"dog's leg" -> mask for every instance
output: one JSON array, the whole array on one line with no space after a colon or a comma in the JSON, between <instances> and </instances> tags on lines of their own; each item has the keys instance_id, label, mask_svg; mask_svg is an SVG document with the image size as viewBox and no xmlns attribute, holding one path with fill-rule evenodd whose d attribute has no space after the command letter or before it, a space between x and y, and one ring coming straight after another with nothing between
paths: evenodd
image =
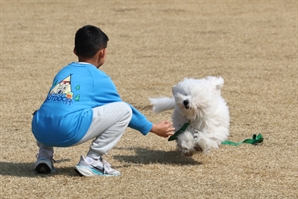
<instances>
[{"instance_id":1,"label":"dog's leg","mask_svg":"<svg viewBox=\"0 0 298 199\"><path fill-rule=\"evenodd\" d=\"M218 148L218 143L215 141L211 139L206 138L203 133L199 132L196 132L194 135L194 147L202 150L204 153L205 154L209 153L212 148Z\"/></svg>"},{"instance_id":2,"label":"dog's leg","mask_svg":"<svg viewBox=\"0 0 298 199\"><path fill-rule=\"evenodd\" d=\"M177 138L177 147L182 153L182 155L187 156L191 156L193 155L195 151L194 146L194 138L192 134L188 131L183 132L185 133L180 134Z\"/></svg>"}]
</instances>

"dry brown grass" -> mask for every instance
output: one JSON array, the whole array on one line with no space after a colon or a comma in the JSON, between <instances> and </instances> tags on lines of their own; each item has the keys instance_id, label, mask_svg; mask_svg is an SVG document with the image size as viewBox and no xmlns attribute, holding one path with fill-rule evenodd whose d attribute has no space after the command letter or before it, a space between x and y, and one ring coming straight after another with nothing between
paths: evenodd
<instances>
[{"instance_id":1,"label":"dry brown grass","mask_svg":"<svg viewBox=\"0 0 298 199\"><path fill-rule=\"evenodd\" d=\"M1 51L0 58L1 70L0 93L1 114L0 118L1 146L0 169L1 188L0 193L1 198L250 198L298 198L298 151L297 114L298 110L297 77L297 41L298 5L297 1L242 1L232 0L223 2L217 1L210 3L206 1L189 2L175 1L139 1L41 0L2 0L0 4L1 14ZM239 141L261 132L265 139L262 146L242 145L238 147L223 146L207 155L198 154L191 158L182 157L175 149L175 143L152 135L143 136L136 131L128 128L122 139L105 158L123 174L119 177L104 178L100 177L85 178L77 176L73 170L81 155L85 155L90 143L71 148L57 148L55 154L57 173L53 175L43 176L36 175L33 170L37 148L31 132L31 114L42 103L56 72L69 62L76 61L76 57L72 53L74 32L86 23L100 26L110 37L107 63L101 68L113 78L123 99L138 108L153 122L171 118L171 111L157 115L153 114L147 98L165 95L170 97L172 85L186 77L201 78L208 75L221 75L225 80L223 95L230 107L231 119L230 140Z\"/></svg>"}]
</instances>

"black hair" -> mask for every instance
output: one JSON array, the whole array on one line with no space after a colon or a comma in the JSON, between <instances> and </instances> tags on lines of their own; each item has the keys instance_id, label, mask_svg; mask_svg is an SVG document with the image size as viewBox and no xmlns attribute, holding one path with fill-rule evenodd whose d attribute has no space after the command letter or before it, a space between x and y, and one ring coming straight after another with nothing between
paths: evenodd
<instances>
[{"instance_id":1,"label":"black hair","mask_svg":"<svg viewBox=\"0 0 298 199\"><path fill-rule=\"evenodd\" d=\"M77 56L89 58L92 57L100 50L107 47L107 43L109 40L108 36L99 28L91 25L86 25L81 28L76 32L75 37L75 47Z\"/></svg>"}]
</instances>

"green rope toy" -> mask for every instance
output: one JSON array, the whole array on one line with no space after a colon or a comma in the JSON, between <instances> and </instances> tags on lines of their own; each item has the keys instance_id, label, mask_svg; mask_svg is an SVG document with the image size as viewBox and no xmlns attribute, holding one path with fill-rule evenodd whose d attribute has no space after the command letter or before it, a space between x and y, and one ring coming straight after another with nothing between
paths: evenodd
<instances>
[{"instance_id":1,"label":"green rope toy","mask_svg":"<svg viewBox=\"0 0 298 199\"><path fill-rule=\"evenodd\" d=\"M172 141L177 139L178 135L179 135L184 132L189 125L191 123L185 123L180 129L171 136L169 137L168 141Z\"/></svg>"},{"instance_id":2,"label":"green rope toy","mask_svg":"<svg viewBox=\"0 0 298 199\"><path fill-rule=\"evenodd\" d=\"M245 139L244 141L240 142L233 142L228 140L221 143L224 145L227 145L238 146L242 144L243 143L255 145L261 144L262 143L264 138L263 138L262 134L257 134L259 135L254 134L252 137L252 139Z\"/></svg>"},{"instance_id":3,"label":"green rope toy","mask_svg":"<svg viewBox=\"0 0 298 199\"><path fill-rule=\"evenodd\" d=\"M257 134L259 135L254 134L252 137L252 139L245 139L244 141L238 142L234 142L227 140L221 143L224 145L227 145L238 146L242 144L243 143L255 145L261 144L262 143L264 138L263 138L262 134ZM172 141L177 139L178 135L179 135L185 131L189 125L191 123L185 123L178 131L173 134L175 135L170 136L168 139L168 141Z\"/></svg>"}]
</instances>

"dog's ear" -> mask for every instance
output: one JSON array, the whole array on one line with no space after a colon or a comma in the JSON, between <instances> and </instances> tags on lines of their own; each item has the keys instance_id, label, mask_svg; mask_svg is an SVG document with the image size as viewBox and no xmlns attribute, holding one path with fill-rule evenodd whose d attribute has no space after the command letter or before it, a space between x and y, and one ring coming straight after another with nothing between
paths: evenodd
<instances>
[{"instance_id":1,"label":"dog's ear","mask_svg":"<svg viewBox=\"0 0 298 199\"><path fill-rule=\"evenodd\" d=\"M150 104L153 105L153 112L158 113L168 110L176 108L175 107L175 99L173 98L165 97L162 97L158 98L149 98Z\"/></svg>"},{"instance_id":2,"label":"dog's ear","mask_svg":"<svg viewBox=\"0 0 298 199\"><path fill-rule=\"evenodd\" d=\"M205 78L207 79L207 80L211 82L211 84L215 86L216 90L220 90L224 84L224 79L221 77L209 76Z\"/></svg>"}]
</instances>

